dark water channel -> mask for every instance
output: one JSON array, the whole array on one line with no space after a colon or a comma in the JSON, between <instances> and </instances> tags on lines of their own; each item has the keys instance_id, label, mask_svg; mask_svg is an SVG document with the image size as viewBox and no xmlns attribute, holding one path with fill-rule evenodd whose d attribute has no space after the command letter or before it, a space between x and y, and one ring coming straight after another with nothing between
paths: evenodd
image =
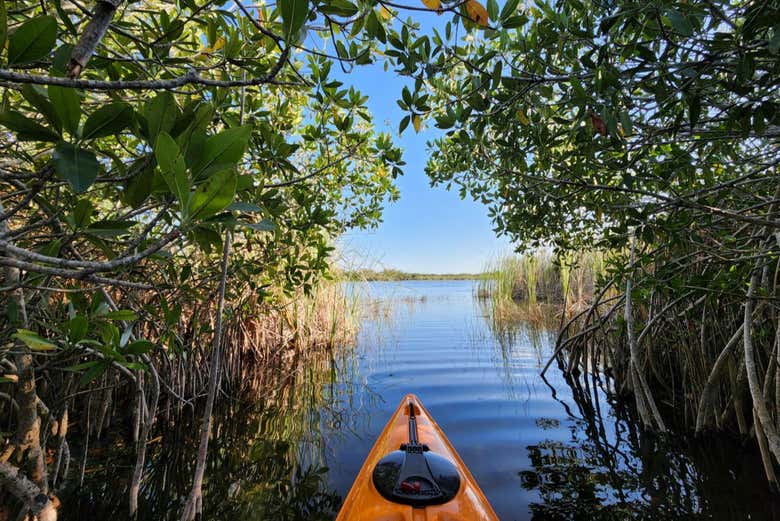
<instances>
[{"instance_id":1,"label":"dark water channel","mask_svg":"<svg viewBox=\"0 0 780 521\"><path fill-rule=\"evenodd\" d=\"M355 348L332 358L308 362L291 373L279 367L271 391L260 392L255 404L230 402L222 408L206 474L206 519L332 519L375 439L405 393L417 393L461 455L502 520L716 519L721 520L780 519L780 502L768 492L760 460L752 445L724 439L688 440L677 437L662 439L642 433L625 408L617 407L598 387L566 380L555 368L542 380L538 373L551 352L552 332L523 323L498 329L472 294L472 281L418 281L393 283L372 283L360 287L366 314ZM140 519L173 518L192 476L193 429L162 429L160 444L150 444L149 478L143 484ZM119 451L106 451L99 466L88 470L84 484L68 502L65 519L121 517L126 510L126 482L133 460ZM154 448L172 444L182 447L178 452Z\"/></svg>"}]
</instances>

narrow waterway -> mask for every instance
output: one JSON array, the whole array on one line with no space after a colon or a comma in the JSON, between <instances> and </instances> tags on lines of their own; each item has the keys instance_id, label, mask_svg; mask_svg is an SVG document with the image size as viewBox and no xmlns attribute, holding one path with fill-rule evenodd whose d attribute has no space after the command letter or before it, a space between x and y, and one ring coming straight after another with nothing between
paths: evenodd
<instances>
[{"instance_id":1,"label":"narrow waterway","mask_svg":"<svg viewBox=\"0 0 780 521\"><path fill-rule=\"evenodd\" d=\"M554 367L544 381L539 375L554 342L554 332L524 323L494 328L487 308L474 298L472 281L410 281L371 283L358 288L371 312L363 325L355 354L358 364L333 395L332 407L341 412L337 424L324 420L321 431L329 484L344 497L378 433L406 393L417 393L461 455L502 520L573 519L685 518L694 515L715 519L776 519L778 503L767 492L760 460L754 450L721 439L694 443L678 443L646 436L620 408L614 408L597 384L587 389L568 380Z\"/></svg>"},{"instance_id":2,"label":"narrow waterway","mask_svg":"<svg viewBox=\"0 0 780 521\"><path fill-rule=\"evenodd\" d=\"M381 429L406 393L418 395L461 456L503 521L665 519L780 520L780 502L769 493L754 444L720 438L693 440L676 437L662 439L643 433L627 409L609 399L598 377L568 381L554 366L543 380L538 374L552 351L554 320L547 327L525 323L496 325L485 305L473 296L473 281L413 281L357 284L348 289L360 296L362 321L356 345L312 360L295 361L259 376L255 400L225 398L219 407L206 473L204 512L205 519L332 520ZM149 446L147 477L143 484L139 519L175 519L190 482L195 448L194 421L160 422L159 435ZM64 519L121 519L126 513L127 482L133 462L132 451L117 449L110 439L91 448L83 486L74 483L72 495L64 498Z\"/></svg>"}]
</instances>

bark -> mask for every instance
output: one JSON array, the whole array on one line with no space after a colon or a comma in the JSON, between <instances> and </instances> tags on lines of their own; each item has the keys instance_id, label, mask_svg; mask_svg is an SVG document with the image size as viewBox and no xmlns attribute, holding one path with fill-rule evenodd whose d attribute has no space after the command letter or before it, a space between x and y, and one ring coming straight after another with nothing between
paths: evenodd
<instances>
[{"instance_id":1,"label":"bark","mask_svg":"<svg viewBox=\"0 0 780 521\"><path fill-rule=\"evenodd\" d=\"M223 251L216 323L211 356L209 386L207 400L200 427L200 441L193 484L182 514L182 521L191 521L202 512L202 485L205 468L212 418L213 408L218 386L218 382L220 374L221 340L222 327L228 264L231 242L231 234L226 231Z\"/></svg>"},{"instance_id":2,"label":"bark","mask_svg":"<svg viewBox=\"0 0 780 521\"><path fill-rule=\"evenodd\" d=\"M150 373L150 398L147 404L146 412L137 446L136 455L136 461L130 489L129 507L131 516L135 516L138 508L138 497L140 490L140 485L143 475L148 437L156 415L160 389L159 382L159 376L153 366L149 363Z\"/></svg>"},{"instance_id":3,"label":"bark","mask_svg":"<svg viewBox=\"0 0 780 521\"><path fill-rule=\"evenodd\" d=\"M638 407L645 423L648 423L645 412L646 408L650 411L657 427L662 432L666 431L665 424L657 408L657 406L648 385L644 378L633 325L632 290L633 281L630 275L626 282L624 313L624 317L626 324L630 358L634 371L634 392ZM635 244L635 238L632 237L630 259L630 266L634 266Z\"/></svg>"},{"instance_id":4,"label":"bark","mask_svg":"<svg viewBox=\"0 0 780 521\"><path fill-rule=\"evenodd\" d=\"M695 429L697 434L701 432L705 425L709 411L713 409L713 404L717 389L716 385L721 374L727 367L727 363L730 355L734 352L739 340L742 338L744 325L741 325L729 340L716 360L705 384L699 402Z\"/></svg>"},{"instance_id":5,"label":"bark","mask_svg":"<svg viewBox=\"0 0 780 521\"><path fill-rule=\"evenodd\" d=\"M33 482L25 477L18 468L6 462L0 462L0 486L19 500L25 506L22 515L26 511L34 521L56 521L57 517L56 503L51 499ZM23 519L26 517L19 517Z\"/></svg>"},{"instance_id":6,"label":"bark","mask_svg":"<svg viewBox=\"0 0 780 521\"><path fill-rule=\"evenodd\" d=\"M37 394L34 364L32 352L23 342L16 340L13 347L14 359L18 380L15 391L15 401L18 406L16 429L14 439L14 447L27 472L28 476L44 495L48 490L48 482L43 450L41 446L41 419L38 413L39 398ZM10 291L9 300L14 302L19 314L20 322L24 328L28 327L24 292L19 286L21 279L20 270L14 267L6 267L4 286L16 289ZM8 225L3 220L0 224L0 233L8 234ZM4 255L11 256L7 251L2 251ZM0 201L0 212L4 211Z\"/></svg>"},{"instance_id":7,"label":"bark","mask_svg":"<svg viewBox=\"0 0 780 521\"><path fill-rule=\"evenodd\" d=\"M756 435L765 472L766 475L771 487L777 488L777 478L775 473L771 455L769 452L766 435L755 408L753 408L753 415Z\"/></svg>"},{"instance_id":8,"label":"bark","mask_svg":"<svg viewBox=\"0 0 780 521\"><path fill-rule=\"evenodd\" d=\"M60 470L65 450L69 417L68 412L68 405L66 404L57 429L57 436L59 440L56 462L54 467L54 471L52 479L52 487L56 489L56 485L60 474ZM65 476L64 471L61 475Z\"/></svg>"},{"instance_id":9,"label":"bark","mask_svg":"<svg viewBox=\"0 0 780 521\"><path fill-rule=\"evenodd\" d=\"M743 329L744 339L744 357L749 389L757 417L760 421L767 439L768 447L776 459L780 460L780 437L774 426L774 422L768 409L758 374L758 370L752 343L752 328L753 298L760 274L755 271L751 277L744 309L744 325Z\"/></svg>"},{"instance_id":10,"label":"bark","mask_svg":"<svg viewBox=\"0 0 780 521\"><path fill-rule=\"evenodd\" d=\"M200 76L195 69L189 69L185 74L167 79L139 80L98 80L52 76L45 76L0 69L0 81L4 81L21 84L54 85L89 90L161 90L172 89L189 85L200 85L216 87L225 87L258 86L266 84L301 86L301 82L283 81L274 80L282 68L289 54L289 47L286 47L282 52L275 66L266 74L243 80L219 80Z\"/></svg>"},{"instance_id":11,"label":"bark","mask_svg":"<svg viewBox=\"0 0 780 521\"><path fill-rule=\"evenodd\" d=\"M99 0L96 4L92 17L83 32L76 45L74 46L68 66L68 76L72 78L78 77L86 66L106 32L112 20L117 8L124 0Z\"/></svg>"}]
</instances>

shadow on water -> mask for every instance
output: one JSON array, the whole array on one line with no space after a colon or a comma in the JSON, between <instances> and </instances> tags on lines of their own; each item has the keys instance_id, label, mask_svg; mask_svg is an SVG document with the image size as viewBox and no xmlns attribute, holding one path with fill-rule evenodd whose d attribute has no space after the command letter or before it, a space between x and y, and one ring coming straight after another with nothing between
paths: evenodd
<instances>
[{"instance_id":1,"label":"shadow on water","mask_svg":"<svg viewBox=\"0 0 780 521\"><path fill-rule=\"evenodd\" d=\"M334 518L342 498L326 485L327 469L320 456L322 442L318 432L320 422L339 423L339 413L329 406L336 400L332 386L334 374L349 374L350 357L339 360L309 357L292 361L292 367L266 368L264 375L245 375L263 380L262 385L252 385L254 395L235 399L224 397L215 412L204 486L203 519L234 520L326 521ZM193 418L191 407L178 413L172 411L170 419L160 421L158 436L151 439L148 451L146 477L142 484L138 520L179 520L180 510L191 484L198 445L198 417ZM84 483L80 487L74 482L63 499L64 509L62 519L123 519L127 517L128 477L134 462L134 452L117 444L115 439L108 437L101 445L90 448Z\"/></svg>"},{"instance_id":2,"label":"shadow on water","mask_svg":"<svg viewBox=\"0 0 780 521\"><path fill-rule=\"evenodd\" d=\"M761 461L755 448L728 437L709 437L693 439L682 436L657 436L642 431L626 406L614 403L608 415L603 416L601 408L573 381L575 407L569 409L576 420L569 441L543 440L527 447L531 468L519 472L522 488L539 493L540 500L529 505L533 520L708 519L726 520L765 519L780 519L780 505L763 480ZM545 419L539 419L536 424L545 429Z\"/></svg>"},{"instance_id":3,"label":"shadow on water","mask_svg":"<svg viewBox=\"0 0 780 521\"><path fill-rule=\"evenodd\" d=\"M659 436L642 430L631 406L616 399L609 378L599 371L576 379L559 372L553 380L539 376L571 421L569 440L543 439L527 447L530 468L518 472L522 489L538 494L538 501L529 502L530 519L556 521L581 520L616 521L630 519L707 519L735 521L749 519L780 520L780 500L766 485L759 453L751 440L742 441L723 435L694 438L684 431L677 435ZM480 303L483 316L495 338L504 374L511 374L512 348L520 344L530 345L539 357L555 342L552 332L553 316L545 314L530 320L507 320L492 313L494 308ZM540 417L534 420L540 432L560 428L560 420ZM514 316L529 316L525 311L517 311Z\"/></svg>"}]
</instances>

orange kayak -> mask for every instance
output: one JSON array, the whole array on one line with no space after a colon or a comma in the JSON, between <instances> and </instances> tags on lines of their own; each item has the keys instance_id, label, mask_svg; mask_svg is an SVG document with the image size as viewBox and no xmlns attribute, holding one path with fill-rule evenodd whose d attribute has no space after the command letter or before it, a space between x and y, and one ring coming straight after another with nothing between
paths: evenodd
<instances>
[{"instance_id":1,"label":"orange kayak","mask_svg":"<svg viewBox=\"0 0 780 521\"><path fill-rule=\"evenodd\" d=\"M498 521L498 518L471 474L442 431L415 395L407 394L375 443L343 504L335 521Z\"/></svg>"}]
</instances>

